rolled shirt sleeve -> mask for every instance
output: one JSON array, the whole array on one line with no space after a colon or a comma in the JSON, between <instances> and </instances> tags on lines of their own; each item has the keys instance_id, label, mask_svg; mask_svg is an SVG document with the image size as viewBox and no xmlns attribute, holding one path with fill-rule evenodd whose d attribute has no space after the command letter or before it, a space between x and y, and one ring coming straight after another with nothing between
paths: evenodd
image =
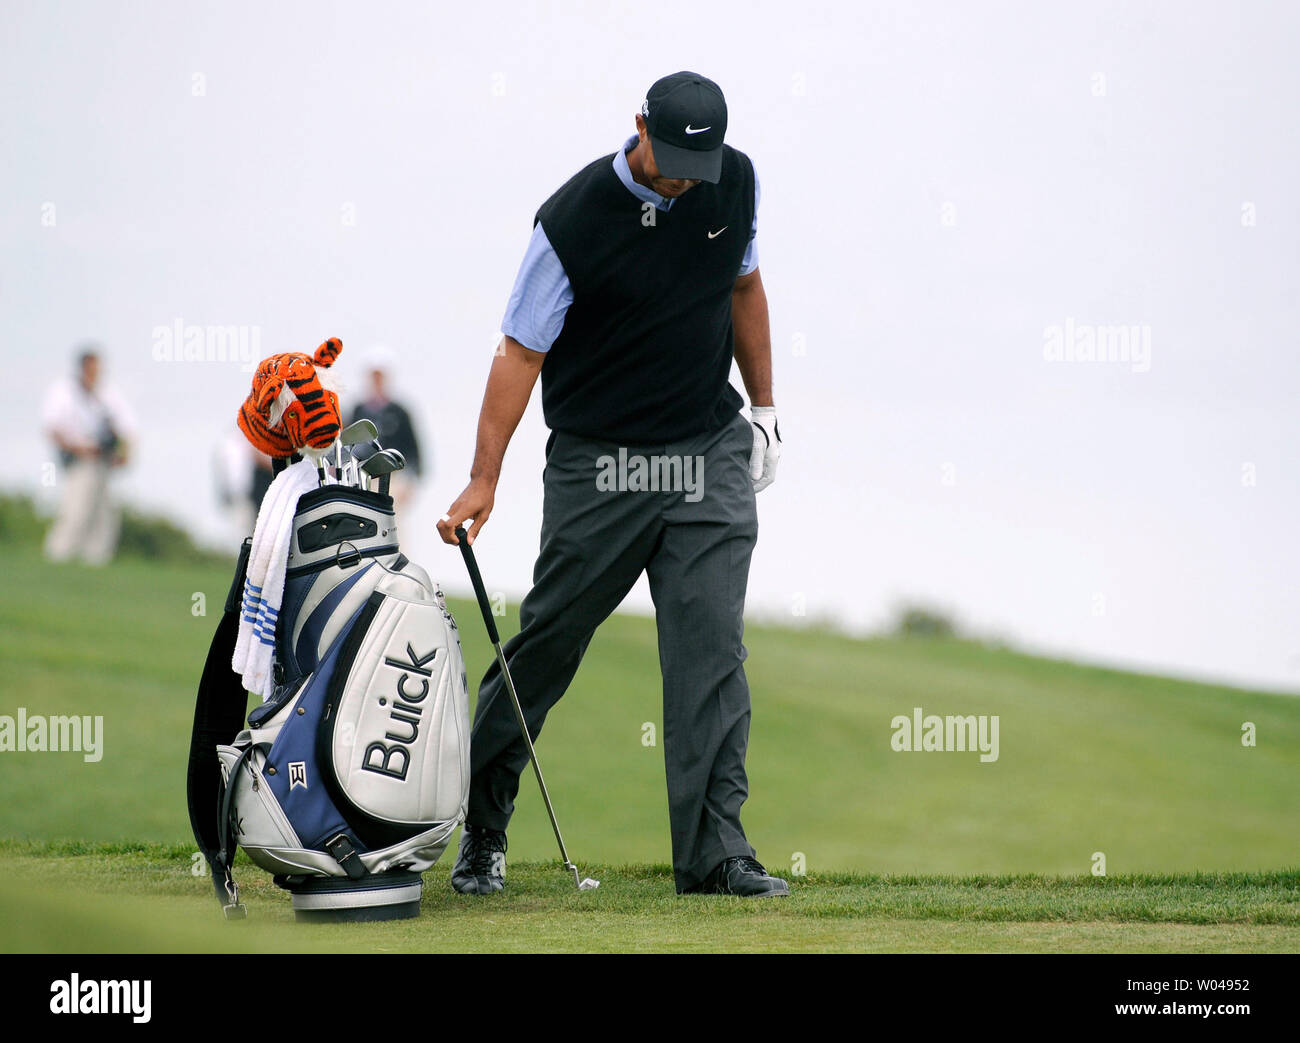
<instances>
[{"instance_id":1,"label":"rolled shirt sleeve","mask_svg":"<svg viewBox=\"0 0 1300 1043\"><path fill-rule=\"evenodd\" d=\"M501 331L525 347L538 352L547 352L561 333L567 311L573 300L573 290L562 263L552 247L540 221L535 226L517 275L501 326Z\"/></svg>"},{"instance_id":2,"label":"rolled shirt sleeve","mask_svg":"<svg viewBox=\"0 0 1300 1043\"><path fill-rule=\"evenodd\" d=\"M739 275L743 276L749 274L758 268L759 260L756 242L758 209L761 194L758 176L755 167L754 172L754 215L748 244L742 262Z\"/></svg>"}]
</instances>

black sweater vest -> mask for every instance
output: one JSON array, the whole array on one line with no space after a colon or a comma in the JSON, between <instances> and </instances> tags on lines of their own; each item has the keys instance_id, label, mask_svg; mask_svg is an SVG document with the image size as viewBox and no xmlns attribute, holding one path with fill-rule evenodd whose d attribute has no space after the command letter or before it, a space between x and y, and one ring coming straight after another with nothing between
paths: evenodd
<instances>
[{"instance_id":1,"label":"black sweater vest","mask_svg":"<svg viewBox=\"0 0 1300 1043\"><path fill-rule=\"evenodd\" d=\"M725 145L720 184L699 183L677 199L668 211L659 211L632 195L615 174L612 153L586 166L550 197L536 214L570 281L574 297L560 334L546 356L541 372L544 416L551 429L627 445L649 445L681 439L725 426L743 402L728 380L734 344L731 310L732 293L748 243L754 215L753 166L744 154Z\"/></svg>"}]
</instances>

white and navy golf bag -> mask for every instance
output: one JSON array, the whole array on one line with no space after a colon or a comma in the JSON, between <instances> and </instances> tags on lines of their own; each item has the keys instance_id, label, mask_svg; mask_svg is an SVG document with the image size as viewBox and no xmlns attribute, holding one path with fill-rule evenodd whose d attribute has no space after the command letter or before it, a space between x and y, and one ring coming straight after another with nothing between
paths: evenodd
<instances>
[{"instance_id":1,"label":"white and navy golf bag","mask_svg":"<svg viewBox=\"0 0 1300 1043\"><path fill-rule=\"evenodd\" d=\"M188 773L189 810L196 838L212 870L213 884L228 916L244 915L232 873L236 845L290 893L298 919L391 919L418 915L423 871L434 866L466 812L469 778L468 691L458 632L441 592L424 571L400 553L391 497L346 485L327 484L302 495L294 518L283 599L275 629L274 691L243 721L247 693L231 667L250 544L246 543L200 682Z\"/></svg>"}]
</instances>

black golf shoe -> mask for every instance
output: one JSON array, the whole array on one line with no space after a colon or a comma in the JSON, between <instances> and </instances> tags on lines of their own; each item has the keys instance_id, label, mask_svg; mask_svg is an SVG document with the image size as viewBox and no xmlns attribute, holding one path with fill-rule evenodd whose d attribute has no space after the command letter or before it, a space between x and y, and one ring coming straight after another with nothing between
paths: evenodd
<instances>
[{"instance_id":1,"label":"black golf shoe","mask_svg":"<svg viewBox=\"0 0 1300 1043\"><path fill-rule=\"evenodd\" d=\"M455 891L466 894L487 894L503 890L505 883L505 870L506 834L501 831L483 828L477 828L467 823L462 828L457 858L452 871L451 881Z\"/></svg>"},{"instance_id":2,"label":"black golf shoe","mask_svg":"<svg viewBox=\"0 0 1300 1043\"><path fill-rule=\"evenodd\" d=\"M719 894L746 897L766 897L789 896L788 884L782 879L769 875L765 869L756 859L748 857L732 857L723 861L699 884L682 892L692 894Z\"/></svg>"}]
</instances>

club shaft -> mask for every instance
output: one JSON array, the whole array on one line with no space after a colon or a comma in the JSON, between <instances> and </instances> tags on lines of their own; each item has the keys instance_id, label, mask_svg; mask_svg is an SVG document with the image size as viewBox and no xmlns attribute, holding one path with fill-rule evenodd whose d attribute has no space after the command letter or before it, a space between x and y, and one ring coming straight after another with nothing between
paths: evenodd
<instances>
[{"instance_id":1,"label":"club shaft","mask_svg":"<svg viewBox=\"0 0 1300 1043\"><path fill-rule=\"evenodd\" d=\"M579 875L576 867L570 862L523 712L513 682L484 584L465 529L458 525L455 530L462 556L471 580L489 638L493 646L505 686L540 789L565 867L574 873L576 884Z\"/></svg>"},{"instance_id":2,"label":"club shaft","mask_svg":"<svg viewBox=\"0 0 1300 1043\"><path fill-rule=\"evenodd\" d=\"M521 706L508 667L502 646L499 641L492 642L502 675L522 736L527 748L531 764L541 792L563 861L567 868L571 865L540 765L530 736Z\"/></svg>"}]
</instances>

